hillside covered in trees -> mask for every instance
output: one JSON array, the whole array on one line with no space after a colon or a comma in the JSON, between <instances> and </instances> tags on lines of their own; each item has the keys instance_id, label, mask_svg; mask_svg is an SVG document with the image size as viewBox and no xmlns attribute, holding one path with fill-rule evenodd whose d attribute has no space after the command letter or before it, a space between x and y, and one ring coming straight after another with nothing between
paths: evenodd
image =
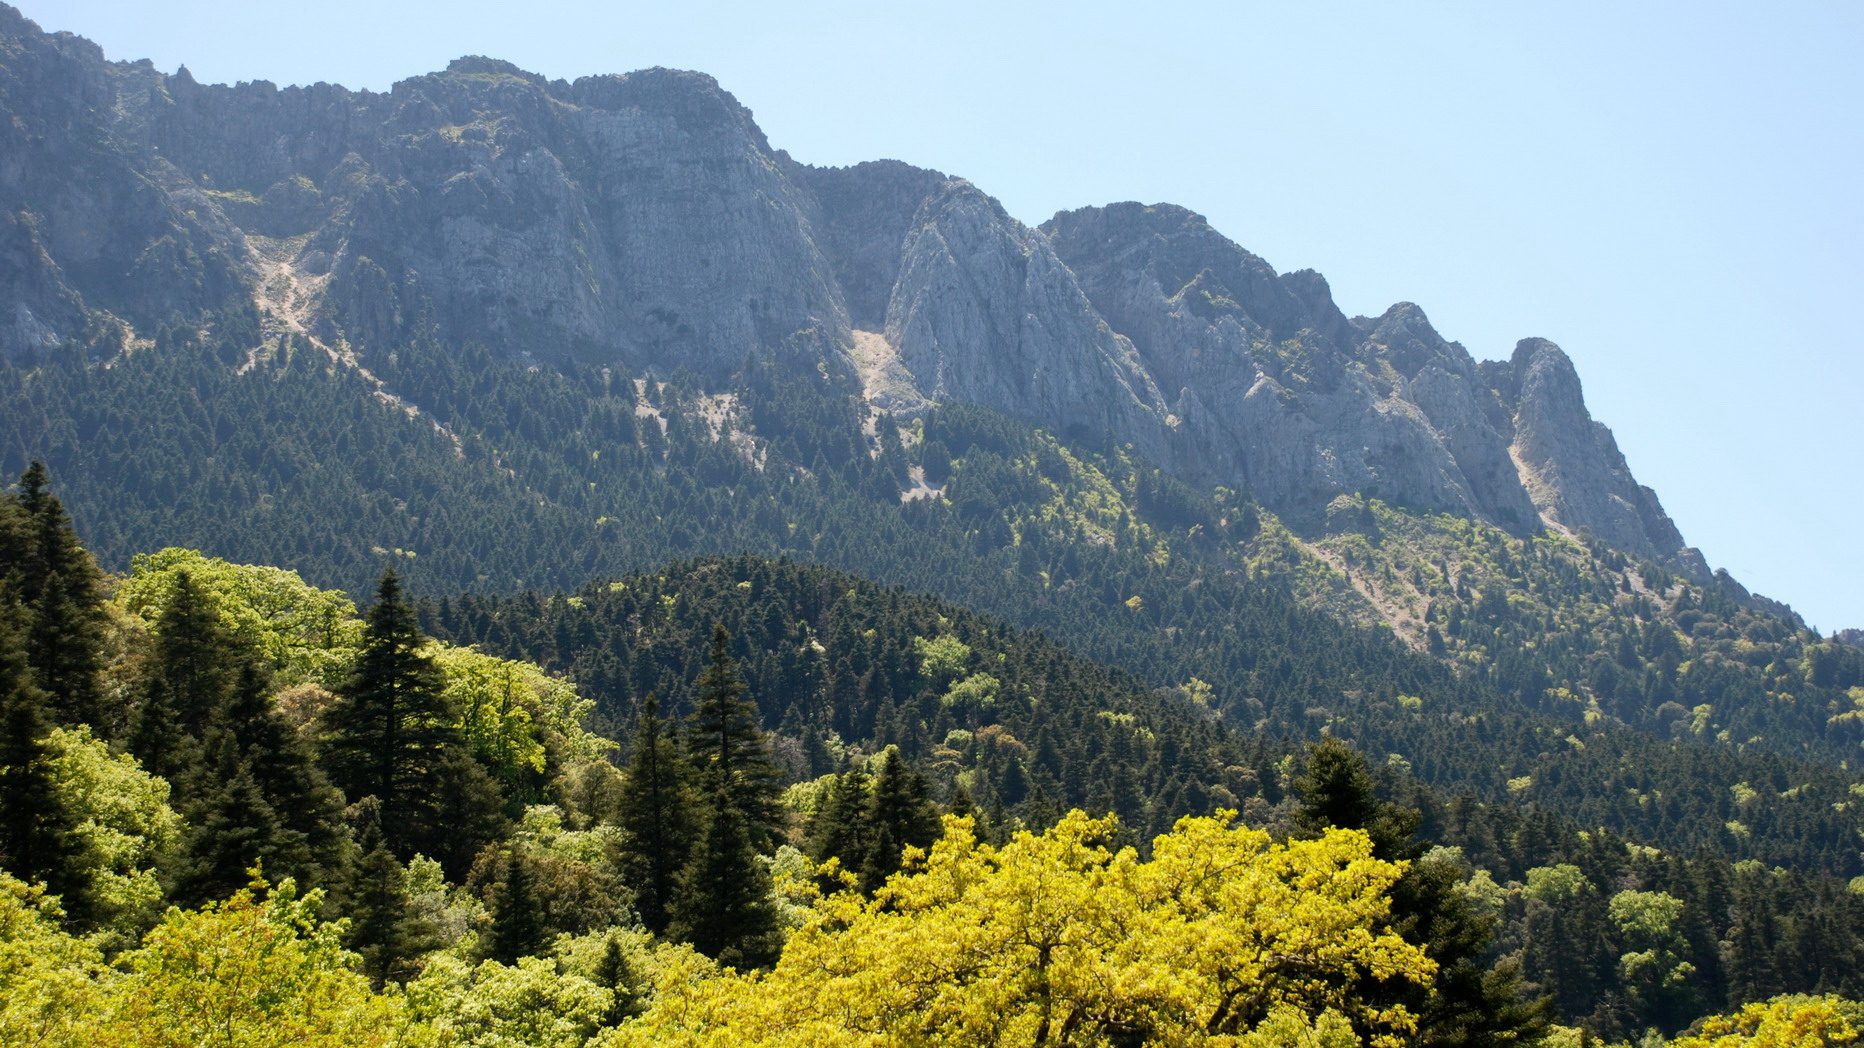
<instances>
[{"instance_id":1,"label":"hillside covered in trees","mask_svg":"<svg viewBox=\"0 0 1864 1048\"><path fill-rule=\"evenodd\" d=\"M175 548L140 556L121 577L98 572L37 467L1 502L0 765L7 801L0 827L0 1030L9 1044L193 1044L211 1028L244 1044L615 1045L641 1043L1026 1043L1440 1044L1635 1039L1654 1029L1692 1045L1793 1029L1841 1042L1854 1035L1856 983L1864 907L1841 879L1698 852L1691 858L1526 803L1439 793L1343 744L1244 734L1227 725L1199 681L1164 691L996 621L821 569L748 558L700 561L550 599L408 601L391 570L366 610L283 569L235 564Z\"/></svg>"}]
</instances>

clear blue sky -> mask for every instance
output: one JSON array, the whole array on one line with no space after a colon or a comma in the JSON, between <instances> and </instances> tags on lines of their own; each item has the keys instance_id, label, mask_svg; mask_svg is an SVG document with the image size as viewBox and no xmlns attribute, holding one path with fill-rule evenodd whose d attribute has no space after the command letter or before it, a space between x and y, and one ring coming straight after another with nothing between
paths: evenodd
<instances>
[{"instance_id":1,"label":"clear blue sky","mask_svg":"<svg viewBox=\"0 0 1864 1048\"><path fill-rule=\"evenodd\" d=\"M1790 602L1823 630L1864 623L1864 351L1857 328L1864 282L1864 4L1585 3L1448 5L1295 3L1060 3L474 3L26 0L20 6L45 28L85 34L116 58L150 57L165 71L185 62L201 81L333 82L378 89L467 53L491 54L557 78L662 65L709 71L751 108L774 144L807 163L840 164L891 156L970 178L1031 224L1062 208L1127 199L1183 203L1282 270L1311 267L1326 273L1347 313L1376 313L1397 299L1421 303L1440 330L1482 358L1504 357L1524 335L1557 340L1577 362L1594 415L1611 426L1639 478L1657 490L1688 540L1752 588Z\"/></svg>"}]
</instances>

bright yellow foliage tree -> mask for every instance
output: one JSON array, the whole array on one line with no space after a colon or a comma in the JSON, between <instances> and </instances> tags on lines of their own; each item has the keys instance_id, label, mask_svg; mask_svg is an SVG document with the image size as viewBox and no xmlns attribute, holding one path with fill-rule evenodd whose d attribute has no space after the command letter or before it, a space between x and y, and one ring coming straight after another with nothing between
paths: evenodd
<instances>
[{"instance_id":1,"label":"bright yellow foliage tree","mask_svg":"<svg viewBox=\"0 0 1864 1048\"><path fill-rule=\"evenodd\" d=\"M1685 1035L1669 1042L1670 1048L1820 1048L1857 1043L1861 1035L1852 1022L1862 1009L1855 1003L1837 997L1793 995L1748 1004L1734 1014L1711 1017L1703 1022L1696 1033Z\"/></svg>"},{"instance_id":2,"label":"bright yellow foliage tree","mask_svg":"<svg viewBox=\"0 0 1864 1048\"><path fill-rule=\"evenodd\" d=\"M127 973L109 983L97 1023L82 1043L100 1048L410 1048L439 1044L433 1029L412 1019L401 997L375 993L339 941L339 928L316 919L317 892L300 899L287 880L263 898L250 889L197 911L171 910L138 948L118 960Z\"/></svg>"},{"instance_id":3,"label":"bright yellow foliage tree","mask_svg":"<svg viewBox=\"0 0 1864 1048\"><path fill-rule=\"evenodd\" d=\"M1132 848L1112 849L1118 825L1076 811L1041 836L1024 832L998 850L978 840L969 819L947 818L945 836L927 855L909 851L908 866L871 900L850 892L830 896L791 939L771 972L661 980L653 1009L610 1035L604 1046L1104 1045L1137 1037L1156 1045L1355 1045L1355 1026L1377 1045L1399 1045L1416 1025L1402 1007L1379 1009L1346 990L1358 978L1427 983L1435 967L1419 948L1378 927L1402 865L1376 859L1363 832L1335 830L1318 839L1276 843L1268 834L1236 824L1234 814L1181 820L1143 862Z\"/></svg>"}]
</instances>

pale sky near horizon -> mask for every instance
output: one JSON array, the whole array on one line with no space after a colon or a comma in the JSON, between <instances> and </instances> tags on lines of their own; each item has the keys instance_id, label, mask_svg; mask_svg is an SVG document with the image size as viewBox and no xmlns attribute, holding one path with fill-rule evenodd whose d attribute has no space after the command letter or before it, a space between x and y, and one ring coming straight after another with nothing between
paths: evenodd
<instances>
[{"instance_id":1,"label":"pale sky near horizon","mask_svg":"<svg viewBox=\"0 0 1864 1048\"><path fill-rule=\"evenodd\" d=\"M806 163L840 165L889 156L969 178L1032 225L1060 209L1127 199L1181 203L1281 270L1315 268L1350 316L1409 299L1480 359L1506 358L1519 337L1550 337L1575 359L1594 417L1611 426L1638 479L1656 490L1688 541L1751 588L1790 603L1823 631L1864 624L1864 350L1849 314L1864 303L1864 4L1601 3L1513 4L1177 3L1142 12L1125 3L683 3L237 3L209 0L19 0L41 27L86 35L114 59L150 58L165 72L185 63L200 81L332 82L378 90L467 54L489 54L556 78L666 65L710 72L751 110L773 144Z\"/></svg>"}]
</instances>

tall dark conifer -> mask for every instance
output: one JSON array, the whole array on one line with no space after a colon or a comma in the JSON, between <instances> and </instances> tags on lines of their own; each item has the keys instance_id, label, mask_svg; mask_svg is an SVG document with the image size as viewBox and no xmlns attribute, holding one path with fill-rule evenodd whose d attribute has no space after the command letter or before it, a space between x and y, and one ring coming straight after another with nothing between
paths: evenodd
<instances>
[{"instance_id":1,"label":"tall dark conifer","mask_svg":"<svg viewBox=\"0 0 1864 1048\"><path fill-rule=\"evenodd\" d=\"M636 891L636 907L644 927L657 934L665 932L680 871L686 862L696 834L695 799L689 782L690 772L678 746L658 714L658 701L651 695L644 701L619 799L618 823L625 835L622 859L623 872Z\"/></svg>"},{"instance_id":2,"label":"tall dark conifer","mask_svg":"<svg viewBox=\"0 0 1864 1048\"><path fill-rule=\"evenodd\" d=\"M871 821L872 799L872 779L859 763L839 775L830 786L809 828L810 857L820 864L831 858L839 859L842 870L857 874L872 848L873 830Z\"/></svg>"},{"instance_id":3,"label":"tall dark conifer","mask_svg":"<svg viewBox=\"0 0 1864 1048\"><path fill-rule=\"evenodd\" d=\"M317 765L303 736L279 713L271 693L269 675L259 664L248 660L242 667L224 721L256 785L284 827L303 836L305 864L300 867L268 867L268 872L292 876L304 883L318 883L335 874L345 864L348 835L343 831L341 799Z\"/></svg>"},{"instance_id":4,"label":"tall dark conifer","mask_svg":"<svg viewBox=\"0 0 1864 1048\"><path fill-rule=\"evenodd\" d=\"M244 653L220 619L210 598L202 592L188 571L177 571L172 592L155 626L154 685L168 689L184 731L198 737L204 736L208 725L221 717L232 698Z\"/></svg>"},{"instance_id":5,"label":"tall dark conifer","mask_svg":"<svg viewBox=\"0 0 1864 1048\"><path fill-rule=\"evenodd\" d=\"M46 714L47 696L34 686L27 661L21 609L0 579L0 867L29 882L44 882L51 891L66 895L67 912L76 912L80 900L68 896L83 879L70 877L71 852L68 823L48 761L45 738L50 726Z\"/></svg>"},{"instance_id":6,"label":"tall dark conifer","mask_svg":"<svg viewBox=\"0 0 1864 1048\"><path fill-rule=\"evenodd\" d=\"M361 956L363 970L378 988L387 981L402 982L417 972L419 956L433 947L434 930L412 911L406 890L405 869L392 852L380 827L380 803L369 797L353 808L354 834L359 857L343 881L336 899L349 922L344 944Z\"/></svg>"},{"instance_id":7,"label":"tall dark conifer","mask_svg":"<svg viewBox=\"0 0 1864 1048\"><path fill-rule=\"evenodd\" d=\"M494 887L490 903L493 921L485 942L486 957L504 964L513 964L520 958L538 953L542 950L548 930L527 862L514 848L502 857L503 875Z\"/></svg>"},{"instance_id":8,"label":"tall dark conifer","mask_svg":"<svg viewBox=\"0 0 1864 1048\"><path fill-rule=\"evenodd\" d=\"M1416 809L1383 801L1363 757L1342 741L1329 736L1310 750L1305 771L1295 784L1302 800L1296 823L1313 833L1330 827L1365 830L1379 859L1413 861L1393 888L1389 926L1423 949L1440 966L1433 987L1395 986L1368 979L1360 992L1369 999L1404 1003L1419 1019L1418 1044L1432 1046L1537 1044L1547 1032L1551 1002L1525 995L1517 962L1511 960L1492 967L1483 964L1497 917L1480 910L1461 889L1461 869L1445 862L1417 862L1426 849L1413 835L1423 818Z\"/></svg>"},{"instance_id":9,"label":"tall dark conifer","mask_svg":"<svg viewBox=\"0 0 1864 1048\"><path fill-rule=\"evenodd\" d=\"M715 787L706 798L707 824L681 877L671 916L670 934L720 962L740 969L769 966L775 961L782 942L776 912L770 897L772 883L768 872L751 845L751 836L740 811L723 789Z\"/></svg>"},{"instance_id":10,"label":"tall dark conifer","mask_svg":"<svg viewBox=\"0 0 1864 1048\"><path fill-rule=\"evenodd\" d=\"M208 756L198 782L192 784L190 803L184 807L187 829L184 839L186 854L175 887L176 900L188 906L227 897L250 882L249 870L257 865L276 875L305 868L308 853L303 835L283 825L277 813L267 801L231 735L217 730L206 746Z\"/></svg>"},{"instance_id":11,"label":"tall dark conifer","mask_svg":"<svg viewBox=\"0 0 1864 1048\"><path fill-rule=\"evenodd\" d=\"M81 546L60 500L49 492L49 477L43 465L35 461L21 478L19 504L27 516L22 563L19 567L20 594L28 612L27 653L37 685L50 697L54 718L61 722L93 724L104 734L114 736L121 726L105 722L100 677L104 620L102 575L88 552Z\"/></svg>"},{"instance_id":12,"label":"tall dark conifer","mask_svg":"<svg viewBox=\"0 0 1864 1048\"><path fill-rule=\"evenodd\" d=\"M878 889L901 865L902 852L907 846L928 847L938 838L941 826L937 809L928 798L923 780L899 754L897 749L889 748L874 782L871 812L872 840L860 872L861 886L868 893Z\"/></svg>"},{"instance_id":13,"label":"tall dark conifer","mask_svg":"<svg viewBox=\"0 0 1864 1048\"><path fill-rule=\"evenodd\" d=\"M755 851L770 851L783 825L778 799L780 778L759 721L757 706L749 699L747 686L730 652L730 636L722 625L715 625L708 664L696 683L696 708L691 718L687 743L704 789L721 795L736 811Z\"/></svg>"},{"instance_id":14,"label":"tall dark conifer","mask_svg":"<svg viewBox=\"0 0 1864 1048\"><path fill-rule=\"evenodd\" d=\"M239 661L236 643L218 619L213 607L186 571L178 572L169 598L154 626L155 644L141 696L132 719L128 746L146 769L171 781L184 796L177 799L185 804L193 781L203 770L201 748L209 725L220 722L232 697Z\"/></svg>"},{"instance_id":15,"label":"tall dark conifer","mask_svg":"<svg viewBox=\"0 0 1864 1048\"><path fill-rule=\"evenodd\" d=\"M465 745L444 698L442 673L436 661L421 650L426 641L402 595L398 578L392 568L384 573L364 627L363 647L351 677L325 715L324 763L331 777L352 802L373 796L379 801L382 832L392 850L403 859L420 849L435 854L446 830L440 823L449 757Z\"/></svg>"}]
</instances>

